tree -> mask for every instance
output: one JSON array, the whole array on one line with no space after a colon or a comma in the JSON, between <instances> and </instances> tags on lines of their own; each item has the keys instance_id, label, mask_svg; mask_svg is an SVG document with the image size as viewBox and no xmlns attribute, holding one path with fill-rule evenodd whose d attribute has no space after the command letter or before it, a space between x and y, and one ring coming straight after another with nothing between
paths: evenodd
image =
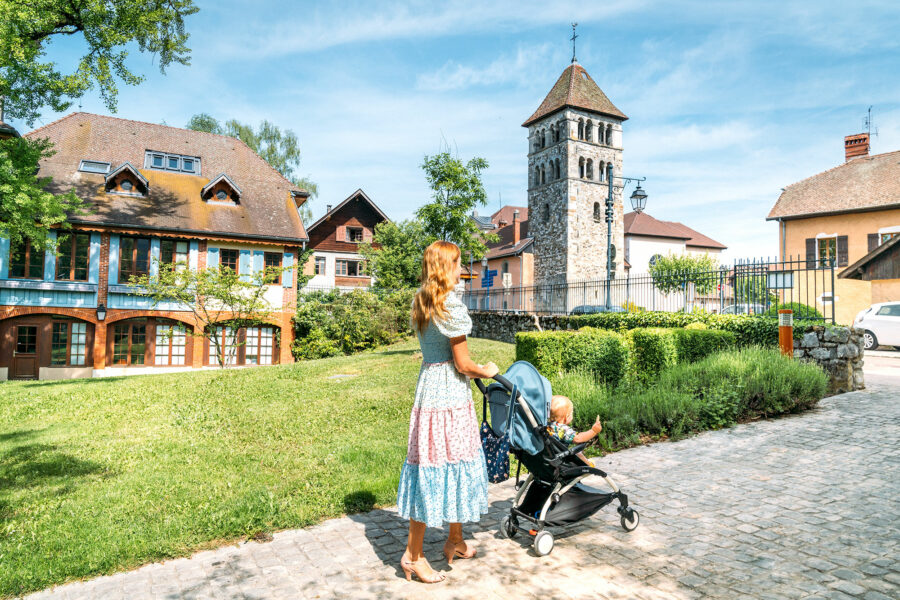
<instances>
[{"instance_id":1,"label":"tree","mask_svg":"<svg viewBox=\"0 0 900 600\"><path fill-rule=\"evenodd\" d=\"M295 172L300 166L301 153L297 136L292 130L282 130L277 126L266 120L262 121L257 131L251 126L233 119L226 121L224 125L207 113L200 113L192 116L186 126L187 129L229 136L241 140L293 184L309 192L311 197L316 197L318 193L317 185L306 177L297 176ZM312 220L312 212L307 202L298 209L304 221L308 222Z\"/></svg>"},{"instance_id":2,"label":"tree","mask_svg":"<svg viewBox=\"0 0 900 600\"><path fill-rule=\"evenodd\" d=\"M428 238L449 241L459 245L464 257L471 256L473 260L480 260L487 250L486 242L493 242L499 239L496 234L484 234L470 216L477 205L486 205L487 198L481 179L481 172L488 168L488 161L477 156L467 163L445 151L431 157L426 156L422 165L427 180L432 190L433 201L419 208L416 214L423 224L424 232Z\"/></svg>"},{"instance_id":3,"label":"tree","mask_svg":"<svg viewBox=\"0 0 900 600\"><path fill-rule=\"evenodd\" d=\"M435 239L426 235L422 222L416 219L397 222L385 221L376 225L373 240L381 248L374 248L372 244L364 243L360 245L359 250L366 260L366 272L374 277L374 287L385 289L417 288L421 269L421 261L425 248Z\"/></svg>"},{"instance_id":4,"label":"tree","mask_svg":"<svg viewBox=\"0 0 900 600\"><path fill-rule=\"evenodd\" d=\"M53 155L52 144L46 140L29 140L22 138L0 139L0 231L15 246L29 239L34 248L40 250L53 250L48 234L51 226L61 224L67 228L66 218L68 214L81 212L82 200L72 191L58 195L44 190L51 179L37 177L38 161Z\"/></svg>"},{"instance_id":5,"label":"tree","mask_svg":"<svg viewBox=\"0 0 900 600\"><path fill-rule=\"evenodd\" d=\"M284 269L270 267L254 275L251 280L245 281L229 267L219 266L194 271L185 264L160 264L156 261L159 267L156 275L130 276L129 283L134 294L150 298L154 307L163 302L178 302L193 314L198 331L190 332L194 336L207 338L215 349L217 360L221 368L228 362L222 347L222 338L215 332L220 325L236 331L230 345L236 348L239 344L236 335L237 328L258 325L266 321L274 310L265 298L265 292Z\"/></svg>"},{"instance_id":6,"label":"tree","mask_svg":"<svg viewBox=\"0 0 900 600\"><path fill-rule=\"evenodd\" d=\"M712 256L707 254L701 255L690 255L686 254L678 255L670 254L666 256L660 256L655 263L650 266L650 271L655 287L665 294L686 289L688 283L694 284L696 293L706 295L713 291L719 283L718 261Z\"/></svg>"},{"instance_id":7,"label":"tree","mask_svg":"<svg viewBox=\"0 0 900 600\"><path fill-rule=\"evenodd\" d=\"M31 126L47 104L57 113L66 110L72 102L96 86L109 111L115 112L118 91L117 79L129 85L138 85L144 78L132 72L126 65L129 44L136 43L141 52L155 53L161 73L172 63L189 65L190 50L186 45L188 38L184 25L184 18L198 11L191 0L37 0L30 2L15 0L0 0L0 97L5 99L5 112L14 119L23 119ZM45 60L46 47L52 40L80 34L87 48L73 72L62 73L55 63Z\"/></svg>"}]
</instances>

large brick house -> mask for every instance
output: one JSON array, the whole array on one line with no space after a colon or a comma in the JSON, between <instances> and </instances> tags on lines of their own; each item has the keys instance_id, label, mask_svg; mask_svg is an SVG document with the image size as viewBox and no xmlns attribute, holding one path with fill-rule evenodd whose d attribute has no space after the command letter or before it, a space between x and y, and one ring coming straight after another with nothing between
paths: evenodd
<instances>
[{"instance_id":1,"label":"large brick house","mask_svg":"<svg viewBox=\"0 0 900 600\"><path fill-rule=\"evenodd\" d=\"M359 244L372 243L375 225L390 220L363 190L358 189L333 208L329 205L324 215L308 227L309 247L314 253L305 266L305 274L311 276L305 288L310 290L339 288L346 289L371 286L372 278L364 273L364 258L359 252Z\"/></svg>"},{"instance_id":2,"label":"large brick house","mask_svg":"<svg viewBox=\"0 0 900 600\"><path fill-rule=\"evenodd\" d=\"M130 275L153 274L161 263L185 262L191 270L226 264L248 278L267 266L291 267L264 293L274 312L264 325L232 332L224 327L207 334L222 336L228 365L252 365L291 362L292 320L296 305L296 260L308 239L297 210L309 194L291 184L241 141L231 137L78 112L26 134L28 138L50 138L57 153L41 162L39 176L52 178L52 191L73 190L88 203L89 213L70 217L71 231L61 232L58 253L37 254L26 244L11 248L8 239L0 238L0 379L55 379L197 368L218 363L214 350L189 311L177 304L152 306L151 300L132 294L127 282Z\"/></svg>"}]
</instances>

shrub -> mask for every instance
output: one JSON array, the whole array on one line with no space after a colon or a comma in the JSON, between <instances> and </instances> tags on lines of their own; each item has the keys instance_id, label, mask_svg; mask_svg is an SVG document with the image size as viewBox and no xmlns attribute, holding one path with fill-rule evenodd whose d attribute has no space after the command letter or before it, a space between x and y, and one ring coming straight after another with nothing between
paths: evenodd
<instances>
[{"instance_id":1,"label":"shrub","mask_svg":"<svg viewBox=\"0 0 900 600\"><path fill-rule=\"evenodd\" d=\"M575 331L543 331L541 332L520 332L516 334L516 344L515 357L517 361L522 360L531 363L541 373L548 377L562 370L562 354L565 340L576 335Z\"/></svg>"},{"instance_id":2,"label":"shrub","mask_svg":"<svg viewBox=\"0 0 900 600\"><path fill-rule=\"evenodd\" d=\"M587 327L581 329L574 335L565 337L562 348L562 369L568 371L586 371L592 373L599 381L616 387L625 375L627 367L629 355L628 349L623 336L617 333L600 329Z\"/></svg>"},{"instance_id":3,"label":"shrub","mask_svg":"<svg viewBox=\"0 0 900 600\"><path fill-rule=\"evenodd\" d=\"M707 325L701 322L694 321L685 326L685 329L698 330L706 330L708 329Z\"/></svg>"},{"instance_id":4,"label":"shrub","mask_svg":"<svg viewBox=\"0 0 900 600\"><path fill-rule=\"evenodd\" d=\"M630 301L626 301L622 306L627 312L644 312L646 309L643 307L639 306L634 303Z\"/></svg>"},{"instance_id":5,"label":"shrub","mask_svg":"<svg viewBox=\"0 0 900 600\"><path fill-rule=\"evenodd\" d=\"M766 311L765 315L777 317L779 310L786 309L792 309L794 319L815 318L822 319L823 315L815 308L799 302L792 302L788 303L774 305Z\"/></svg>"},{"instance_id":6,"label":"shrub","mask_svg":"<svg viewBox=\"0 0 900 600\"><path fill-rule=\"evenodd\" d=\"M628 334L631 344L631 359L629 365L629 374L634 381L647 382L653 380L663 370L676 364L678 357L675 336L672 330L661 328L640 328L631 330Z\"/></svg>"},{"instance_id":7,"label":"shrub","mask_svg":"<svg viewBox=\"0 0 900 600\"><path fill-rule=\"evenodd\" d=\"M675 337L678 363L695 362L713 353L733 348L736 344L736 337L733 333L726 331L691 328L687 327L672 330Z\"/></svg>"}]
</instances>

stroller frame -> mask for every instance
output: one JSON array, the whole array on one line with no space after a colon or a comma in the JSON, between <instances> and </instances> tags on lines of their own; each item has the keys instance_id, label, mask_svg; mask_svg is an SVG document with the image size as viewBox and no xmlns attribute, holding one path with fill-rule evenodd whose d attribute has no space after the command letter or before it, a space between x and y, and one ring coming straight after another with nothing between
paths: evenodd
<instances>
[{"instance_id":1,"label":"stroller frame","mask_svg":"<svg viewBox=\"0 0 900 600\"><path fill-rule=\"evenodd\" d=\"M633 531L639 525L639 513L629 506L627 496L605 471L585 464L576 456L590 444L582 443L569 448L561 441L548 433L546 426L538 423L529 405L511 382L500 374L493 378L511 394L515 392L515 402L527 419L533 434L540 437L544 444L545 461L553 468L553 482L537 477L531 467L524 481L519 481L518 468L515 487L517 491L510 512L502 517L500 523L500 535L511 538L523 531L534 537L533 546L539 557L549 554L554 544L554 538L548 527L578 522L590 516L614 501L618 501L617 511L620 516L620 523L625 531ZM571 516L562 520L552 518L551 510L558 507L568 494L579 492L584 499L586 490L578 485L585 479L593 475L602 478L612 491L608 493L589 492L590 501L570 508ZM532 461L528 452L513 448L512 452L520 464ZM480 379L475 378L475 384L486 399L490 392ZM529 492L536 490L536 486L543 488L534 495L539 499L546 495L546 499L536 504L531 502ZM520 520L534 525L530 527L520 526ZM530 502L531 513L522 510Z\"/></svg>"}]
</instances>

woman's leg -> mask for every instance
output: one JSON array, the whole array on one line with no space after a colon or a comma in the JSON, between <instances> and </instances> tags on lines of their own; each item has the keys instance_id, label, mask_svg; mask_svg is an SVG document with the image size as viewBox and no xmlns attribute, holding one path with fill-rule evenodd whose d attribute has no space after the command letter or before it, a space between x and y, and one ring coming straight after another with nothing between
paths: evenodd
<instances>
[{"instance_id":1,"label":"woman's leg","mask_svg":"<svg viewBox=\"0 0 900 600\"><path fill-rule=\"evenodd\" d=\"M462 527L461 523L451 523L449 527L448 543L458 544L463 542L463 536Z\"/></svg>"},{"instance_id":2,"label":"woman's leg","mask_svg":"<svg viewBox=\"0 0 900 600\"><path fill-rule=\"evenodd\" d=\"M413 562L418 560L422 557L424 536L426 526L425 523L420 522L410 519L410 523L408 541L404 557L408 560Z\"/></svg>"},{"instance_id":3,"label":"woman's leg","mask_svg":"<svg viewBox=\"0 0 900 600\"><path fill-rule=\"evenodd\" d=\"M410 519L410 525L407 546L401 561L401 567L409 581L413 572L422 583L436 583L444 580L444 574L434 571L428 563L423 554L423 543L426 524Z\"/></svg>"},{"instance_id":4,"label":"woman's leg","mask_svg":"<svg viewBox=\"0 0 900 600\"><path fill-rule=\"evenodd\" d=\"M471 558L475 556L476 552L474 548L470 548L464 541L462 527L461 523L451 523L449 527L448 539L444 547L444 553L448 563L452 563L453 558Z\"/></svg>"}]
</instances>

